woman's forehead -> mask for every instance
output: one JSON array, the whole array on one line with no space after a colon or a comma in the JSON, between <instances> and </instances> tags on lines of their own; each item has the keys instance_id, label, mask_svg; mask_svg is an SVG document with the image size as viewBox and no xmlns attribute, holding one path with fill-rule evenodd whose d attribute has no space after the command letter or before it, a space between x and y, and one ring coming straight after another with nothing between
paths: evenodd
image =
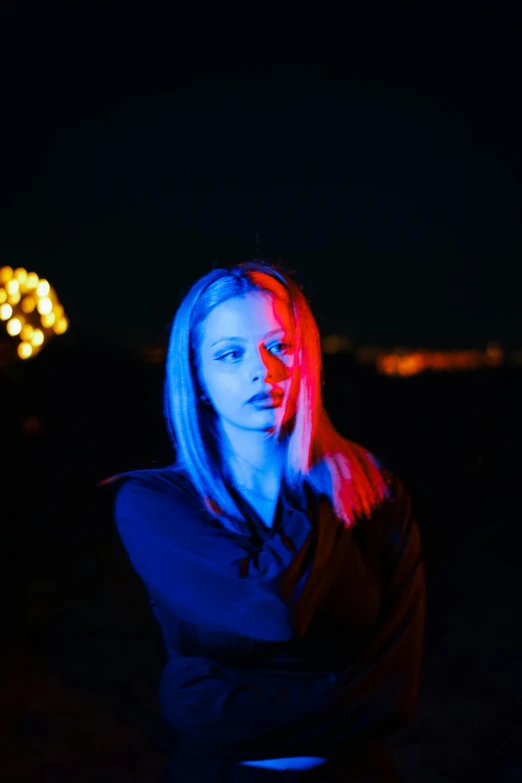
<instances>
[{"instance_id":1,"label":"woman's forehead","mask_svg":"<svg viewBox=\"0 0 522 783\"><path fill-rule=\"evenodd\" d=\"M230 337L257 337L261 339L269 332L279 328L287 332L293 328L293 315L288 303L279 297L263 292L253 292L241 297L230 299L216 306L209 314L203 323L205 339L214 339Z\"/></svg>"}]
</instances>

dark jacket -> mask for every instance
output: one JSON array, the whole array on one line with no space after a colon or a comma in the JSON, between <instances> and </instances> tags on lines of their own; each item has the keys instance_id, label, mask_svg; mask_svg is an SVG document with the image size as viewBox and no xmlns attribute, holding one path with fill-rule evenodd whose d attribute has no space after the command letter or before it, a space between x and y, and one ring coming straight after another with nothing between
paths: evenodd
<instances>
[{"instance_id":1,"label":"dark jacket","mask_svg":"<svg viewBox=\"0 0 522 783\"><path fill-rule=\"evenodd\" d=\"M296 756L343 757L409 723L415 714L422 653L425 589L420 537L409 498L398 478L383 470L390 495L371 516L349 529L337 520L326 496L316 496L306 482L298 495L283 482L273 527L267 529L253 507L237 494L245 519L244 533L230 533L209 515L186 474L167 467L121 474L103 483L115 489L114 515L118 531L132 565L146 587L153 611L161 627L169 659L161 680L160 701L164 717L179 733L184 743L212 756L235 761Z\"/></svg>"}]
</instances>

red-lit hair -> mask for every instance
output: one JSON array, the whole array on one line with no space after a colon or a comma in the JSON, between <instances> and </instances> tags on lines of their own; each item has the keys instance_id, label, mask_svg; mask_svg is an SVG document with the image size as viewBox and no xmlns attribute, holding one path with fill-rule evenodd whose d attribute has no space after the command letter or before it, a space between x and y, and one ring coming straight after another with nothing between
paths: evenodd
<instances>
[{"instance_id":1,"label":"red-lit hair","mask_svg":"<svg viewBox=\"0 0 522 783\"><path fill-rule=\"evenodd\" d=\"M298 362L298 385L291 390L295 404L295 416L289 433L285 477L289 485L297 488L306 478L317 492L328 496L339 519L350 527L362 516L368 516L387 494L386 484L375 457L362 447L341 436L330 421L322 400L323 369L319 331L305 294L287 269L255 260L224 269L214 269L195 282L183 298L172 325L167 356L164 397L164 409L168 430L178 459L172 468L185 470L209 512L229 530L239 530L235 521L242 521L242 516L226 486L220 464L222 451L213 409L201 403L198 367L198 356L202 324L212 309L223 302L255 292L263 292L284 298L292 309L295 329L294 343Z\"/></svg>"}]
</instances>

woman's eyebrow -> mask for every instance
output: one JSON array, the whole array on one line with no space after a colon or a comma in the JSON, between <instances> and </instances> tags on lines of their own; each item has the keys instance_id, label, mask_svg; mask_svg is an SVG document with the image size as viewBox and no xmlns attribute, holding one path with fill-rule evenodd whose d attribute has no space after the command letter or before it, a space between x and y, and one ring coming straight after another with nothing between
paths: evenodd
<instances>
[{"instance_id":1,"label":"woman's eyebrow","mask_svg":"<svg viewBox=\"0 0 522 783\"><path fill-rule=\"evenodd\" d=\"M218 340L211 344L211 348L212 347L221 342L226 341L237 341L244 342L245 338L235 336L233 337L227 337L219 338ZM270 332L265 335L265 339L277 333L286 331L281 327Z\"/></svg>"}]
</instances>

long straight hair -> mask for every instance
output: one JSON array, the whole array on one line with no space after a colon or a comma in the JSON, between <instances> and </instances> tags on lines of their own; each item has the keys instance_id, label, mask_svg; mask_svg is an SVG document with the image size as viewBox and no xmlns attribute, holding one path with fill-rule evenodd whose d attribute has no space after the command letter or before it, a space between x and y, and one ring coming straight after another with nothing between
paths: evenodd
<instances>
[{"instance_id":1,"label":"long straight hair","mask_svg":"<svg viewBox=\"0 0 522 783\"><path fill-rule=\"evenodd\" d=\"M301 286L293 280L292 273L281 266L256 260L225 268L214 269L196 281L184 296L173 320L166 361L164 391L164 412L168 431L176 456L172 469L185 471L209 513L231 532L241 532L242 514L228 489L222 466L222 446L215 413L208 403L203 402L198 363L203 322L213 308L222 303L257 291L283 297L294 312L295 348L298 364L298 386L294 391L296 407L288 444L284 475L289 486L298 491L306 478L317 493L328 496L337 517L347 526L352 526L362 517L368 517L387 495L387 487L379 465L373 455L362 447L342 437L333 426L324 408L322 397L323 371L319 330Z\"/></svg>"}]
</instances>

